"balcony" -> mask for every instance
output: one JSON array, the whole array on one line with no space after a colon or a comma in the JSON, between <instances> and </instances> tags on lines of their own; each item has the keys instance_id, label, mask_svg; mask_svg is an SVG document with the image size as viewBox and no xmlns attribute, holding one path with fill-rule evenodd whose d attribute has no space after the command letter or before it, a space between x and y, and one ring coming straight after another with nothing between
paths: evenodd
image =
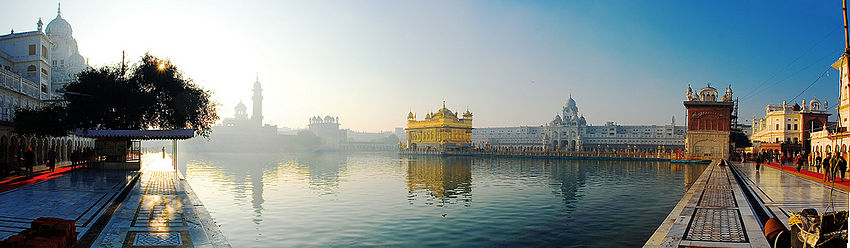
<instances>
[{"instance_id":1,"label":"balcony","mask_svg":"<svg viewBox=\"0 0 850 248\"><path fill-rule=\"evenodd\" d=\"M43 99L41 94L39 85L38 84L18 75L13 72L4 69L0 69L0 86L21 94L37 99Z\"/></svg>"}]
</instances>

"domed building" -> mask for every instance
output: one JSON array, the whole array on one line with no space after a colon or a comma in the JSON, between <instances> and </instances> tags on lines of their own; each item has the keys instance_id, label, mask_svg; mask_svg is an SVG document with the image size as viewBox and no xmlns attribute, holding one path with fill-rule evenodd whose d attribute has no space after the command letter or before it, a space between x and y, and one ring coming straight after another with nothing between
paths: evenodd
<instances>
[{"instance_id":1,"label":"domed building","mask_svg":"<svg viewBox=\"0 0 850 248\"><path fill-rule=\"evenodd\" d=\"M613 122L608 122L604 125L589 125L584 116L580 113L575 100L570 96L565 104L550 122L537 126L495 127L475 128L472 132L472 139L474 146L491 149L517 148L542 150L581 151L617 151L652 152L663 150L668 152L684 148L686 131L686 126L677 126L674 117L669 124L659 125L620 125ZM690 96L695 97L691 91Z\"/></svg>"},{"instance_id":2,"label":"domed building","mask_svg":"<svg viewBox=\"0 0 850 248\"><path fill-rule=\"evenodd\" d=\"M472 129L472 114L468 109L460 118L457 112L453 112L447 108L444 101L442 108L436 112L426 113L424 120L416 120L415 116L412 112L408 114L407 125L405 129L407 142L406 147L411 150L436 150L443 151L451 149L466 149L472 147L471 137Z\"/></svg>"},{"instance_id":3,"label":"domed building","mask_svg":"<svg viewBox=\"0 0 850 248\"><path fill-rule=\"evenodd\" d=\"M52 68L51 73L51 79L50 94L55 95L57 91L72 81L77 74L83 71L91 68L87 63L86 59L80 54L77 42L73 35L73 30L68 21L62 18L61 5L57 11L57 15L53 20L49 22L46 28L46 34L53 44L50 50L51 57L50 62Z\"/></svg>"}]
</instances>

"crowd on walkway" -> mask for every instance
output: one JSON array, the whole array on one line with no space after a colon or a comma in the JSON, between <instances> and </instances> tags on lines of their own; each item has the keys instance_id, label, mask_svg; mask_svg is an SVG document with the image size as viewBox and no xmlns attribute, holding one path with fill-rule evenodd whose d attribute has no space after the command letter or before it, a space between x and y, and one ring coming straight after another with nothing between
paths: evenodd
<instances>
[{"instance_id":1,"label":"crowd on walkway","mask_svg":"<svg viewBox=\"0 0 850 248\"><path fill-rule=\"evenodd\" d=\"M783 155L779 153L773 153L763 152L754 154L746 154L741 156L742 162L749 161L753 161L757 170L759 170L762 164L773 163L785 166L794 166L798 172L805 170L811 171L823 174L822 180L826 182L833 182L837 181L844 182L847 170L848 170L846 157L848 153L837 152L833 155L830 151L822 155L819 151L811 156L805 156L799 153L793 156L790 154Z\"/></svg>"}]
</instances>

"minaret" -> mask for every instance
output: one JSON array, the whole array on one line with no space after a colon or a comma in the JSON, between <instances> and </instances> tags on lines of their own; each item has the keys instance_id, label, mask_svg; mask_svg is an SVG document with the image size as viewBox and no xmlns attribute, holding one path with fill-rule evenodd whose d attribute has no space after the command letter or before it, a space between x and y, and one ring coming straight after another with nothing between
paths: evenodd
<instances>
[{"instance_id":1,"label":"minaret","mask_svg":"<svg viewBox=\"0 0 850 248\"><path fill-rule=\"evenodd\" d=\"M259 83L258 75L253 87L253 94L252 99L253 103L251 120L260 125L262 125L262 118L263 120L262 111L262 100L263 100L261 84Z\"/></svg>"}]
</instances>

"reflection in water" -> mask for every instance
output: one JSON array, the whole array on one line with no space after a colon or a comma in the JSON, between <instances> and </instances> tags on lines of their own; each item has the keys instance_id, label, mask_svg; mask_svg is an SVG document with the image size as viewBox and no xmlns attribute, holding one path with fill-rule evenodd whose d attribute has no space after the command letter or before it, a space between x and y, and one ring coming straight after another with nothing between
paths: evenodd
<instances>
[{"instance_id":1,"label":"reflection in water","mask_svg":"<svg viewBox=\"0 0 850 248\"><path fill-rule=\"evenodd\" d=\"M425 200L428 205L432 205L434 199L438 200L437 206L442 206L447 203L452 204L457 203L457 199L468 204L471 199L472 188L471 185L472 173L471 162L468 158L445 157L427 157L419 159L411 158L406 161L407 165L407 175L408 199L411 205L422 196L428 196Z\"/></svg>"},{"instance_id":2,"label":"reflection in water","mask_svg":"<svg viewBox=\"0 0 850 248\"><path fill-rule=\"evenodd\" d=\"M237 154L187 153L179 156L186 169L187 179L228 239L236 247L417 246L459 247L474 246L558 246L631 247L643 244L705 167L654 162L596 161L472 157L403 156L380 153Z\"/></svg>"}]
</instances>

